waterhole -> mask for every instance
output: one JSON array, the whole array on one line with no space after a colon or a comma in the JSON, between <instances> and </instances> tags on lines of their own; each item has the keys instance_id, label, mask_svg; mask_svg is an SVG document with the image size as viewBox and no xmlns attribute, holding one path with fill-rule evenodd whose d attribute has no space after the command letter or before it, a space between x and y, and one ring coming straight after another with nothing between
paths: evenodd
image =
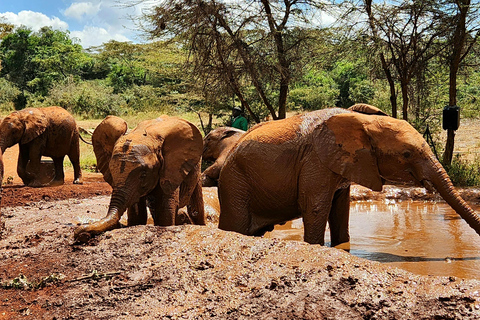
<instances>
[{"instance_id":1,"label":"waterhole","mask_svg":"<svg viewBox=\"0 0 480 320\"><path fill-rule=\"evenodd\" d=\"M424 275L447 276L454 276L463 278L480 279L480 236L473 231L467 224L449 205L443 202L423 201L372 200L370 201L355 201L351 203L350 216L350 253L356 256L401 268L414 273ZM303 240L303 223L299 218L282 226L276 226L274 230L265 236L289 240ZM327 229L325 239L329 245L330 234ZM478 212L480 205L472 208Z\"/></svg>"}]
</instances>

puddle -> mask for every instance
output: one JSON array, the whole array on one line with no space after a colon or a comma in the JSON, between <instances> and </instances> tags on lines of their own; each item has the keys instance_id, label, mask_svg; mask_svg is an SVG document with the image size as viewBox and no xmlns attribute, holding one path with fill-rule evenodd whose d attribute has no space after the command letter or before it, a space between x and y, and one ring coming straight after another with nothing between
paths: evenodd
<instances>
[{"instance_id":1,"label":"puddle","mask_svg":"<svg viewBox=\"0 0 480 320\"><path fill-rule=\"evenodd\" d=\"M374 201L355 201L351 203L350 222L350 254L370 260L401 268L417 274L443 276L454 276L463 278L480 279L480 238L450 206L443 202L423 201L372 200ZM301 218L277 227L265 236L293 240L303 240L303 226ZM328 229L324 240L329 241L330 237ZM480 211L480 206L474 206L473 210Z\"/></svg>"}]
</instances>

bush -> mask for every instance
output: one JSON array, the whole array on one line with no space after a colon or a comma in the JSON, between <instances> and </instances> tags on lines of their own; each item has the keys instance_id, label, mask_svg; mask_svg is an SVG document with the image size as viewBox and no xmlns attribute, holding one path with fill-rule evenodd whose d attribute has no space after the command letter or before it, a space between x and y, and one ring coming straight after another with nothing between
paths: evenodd
<instances>
[{"instance_id":1,"label":"bush","mask_svg":"<svg viewBox=\"0 0 480 320\"><path fill-rule=\"evenodd\" d=\"M60 106L76 114L92 118L102 118L108 115L121 115L126 113L126 102L121 95L113 94L113 88L106 85L100 81L83 81L78 83L73 81L69 81L64 84L57 84L51 89L48 97L45 102L47 104Z\"/></svg>"},{"instance_id":2,"label":"bush","mask_svg":"<svg viewBox=\"0 0 480 320\"><path fill-rule=\"evenodd\" d=\"M451 179L454 185L463 187L472 186L480 186L480 160L477 156L473 161L468 161L461 158L461 156L457 154L453 159L451 165L445 168Z\"/></svg>"},{"instance_id":3,"label":"bush","mask_svg":"<svg viewBox=\"0 0 480 320\"><path fill-rule=\"evenodd\" d=\"M149 111L155 111L164 112L165 104L166 104L163 100L166 94L163 89L154 87L150 85L138 86L135 85L125 91L122 95L127 103L129 109L136 111L148 112Z\"/></svg>"},{"instance_id":4,"label":"bush","mask_svg":"<svg viewBox=\"0 0 480 320\"><path fill-rule=\"evenodd\" d=\"M14 85L10 82L8 81L4 78L0 78L0 110L4 112L10 112L14 110L15 108L14 101L17 100L21 93L19 89Z\"/></svg>"},{"instance_id":5,"label":"bush","mask_svg":"<svg viewBox=\"0 0 480 320\"><path fill-rule=\"evenodd\" d=\"M290 102L294 103L294 105L302 108L305 110L314 110L326 108L331 107L335 107L335 100L338 95L338 91L334 89L326 90L325 91L325 87L302 87L291 90L289 97Z\"/></svg>"}]
</instances>

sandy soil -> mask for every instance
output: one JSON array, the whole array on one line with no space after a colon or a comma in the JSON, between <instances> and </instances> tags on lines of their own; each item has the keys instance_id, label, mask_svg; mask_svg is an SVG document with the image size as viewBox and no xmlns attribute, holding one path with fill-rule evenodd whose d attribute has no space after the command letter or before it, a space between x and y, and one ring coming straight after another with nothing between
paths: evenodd
<instances>
[{"instance_id":1,"label":"sandy soil","mask_svg":"<svg viewBox=\"0 0 480 320\"><path fill-rule=\"evenodd\" d=\"M247 237L217 230L214 216L208 226L183 226L162 228L149 225L118 229L99 236L86 245L74 243L73 232L76 225L98 219L106 214L111 189L98 173L84 173L84 185L72 185L73 175L68 169L65 186L46 188L23 188L15 173L16 160L15 147L5 153L6 177L12 176L12 184L4 186L2 202L2 219L6 226L0 233L0 319L201 319L205 318L236 319L480 319L480 281L459 279L454 277L425 277L358 258L337 249L309 245L302 242ZM361 189L353 194L356 199L383 197ZM478 192L469 190L463 194L478 202ZM480 131L474 129L469 138Z\"/></svg>"}]
</instances>

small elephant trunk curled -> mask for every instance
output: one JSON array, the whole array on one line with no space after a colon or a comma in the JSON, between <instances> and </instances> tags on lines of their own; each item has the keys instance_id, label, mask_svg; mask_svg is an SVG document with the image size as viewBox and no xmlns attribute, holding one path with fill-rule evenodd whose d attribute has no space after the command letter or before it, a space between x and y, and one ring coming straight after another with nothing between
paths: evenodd
<instances>
[{"instance_id":1,"label":"small elephant trunk curled","mask_svg":"<svg viewBox=\"0 0 480 320\"><path fill-rule=\"evenodd\" d=\"M89 241L91 237L104 232L118 228L120 219L127 207L126 204L126 198L128 193L121 191L115 191L112 195L109 208L106 217L98 221L88 225L78 227L74 232L74 240L85 243Z\"/></svg>"}]
</instances>

